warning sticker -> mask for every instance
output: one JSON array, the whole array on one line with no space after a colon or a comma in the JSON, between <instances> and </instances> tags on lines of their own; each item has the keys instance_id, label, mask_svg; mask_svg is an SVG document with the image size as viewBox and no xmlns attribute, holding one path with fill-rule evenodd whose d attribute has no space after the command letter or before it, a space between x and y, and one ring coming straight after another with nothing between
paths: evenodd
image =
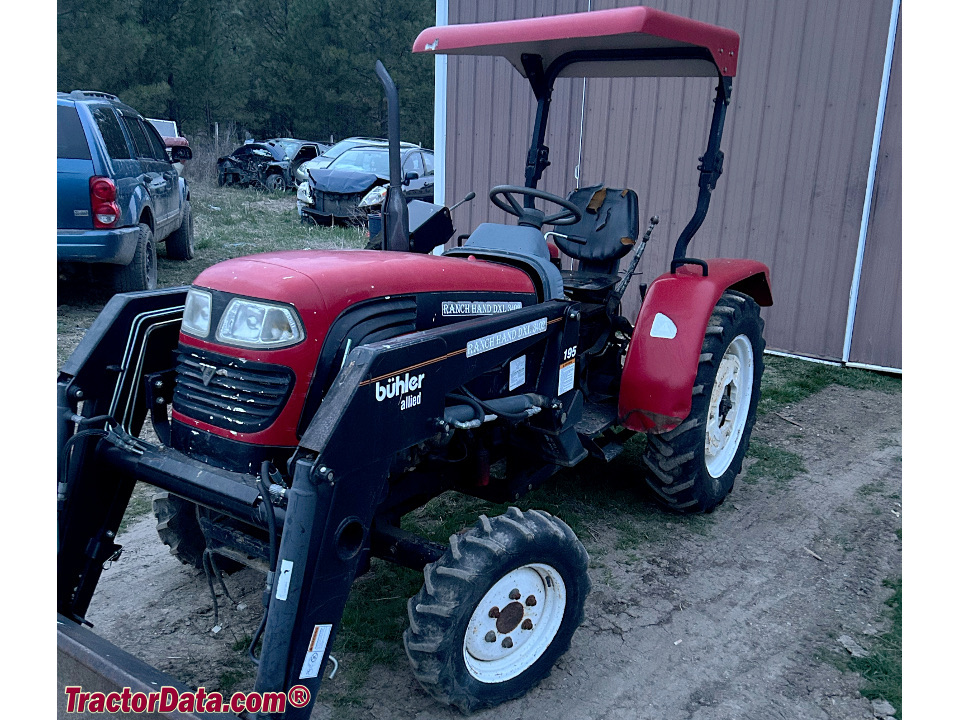
<instances>
[{"instance_id":1,"label":"warning sticker","mask_svg":"<svg viewBox=\"0 0 960 720\"><path fill-rule=\"evenodd\" d=\"M509 368L509 390L511 391L523 384L525 381L525 354L511 361Z\"/></svg>"},{"instance_id":2,"label":"warning sticker","mask_svg":"<svg viewBox=\"0 0 960 720\"><path fill-rule=\"evenodd\" d=\"M290 583L292 576L293 562L288 560L282 560L276 582L276 599L283 601L287 600Z\"/></svg>"},{"instance_id":3,"label":"warning sticker","mask_svg":"<svg viewBox=\"0 0 960 720\"><path fill-rule=\"evenodd\" d=\"M576 361L575 358L562 364L559 370L558 395L561 395L573 389L575 380L575 365Z\"/></svg>"},{"instance_id":4,"label":"warning sticker","mask_svg":"<svg viewBox=\"0 0 960 720\"><path fill-rule=\"evenodd\" d=\"M319 675L324 654L332 629L332 625L328 624L324 624L315 626L308 646L304 662L299 677L300 679L309 678L315 678Z\"/></svg>"}]
</instances>

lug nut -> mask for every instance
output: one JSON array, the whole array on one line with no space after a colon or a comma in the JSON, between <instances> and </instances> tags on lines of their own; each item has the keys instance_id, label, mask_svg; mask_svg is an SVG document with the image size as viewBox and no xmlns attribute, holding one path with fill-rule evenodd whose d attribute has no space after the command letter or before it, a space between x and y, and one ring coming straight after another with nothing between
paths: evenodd
<instances>
[{"instance_id":1,"label":"lug nut","mask_svg":"<svg viewBox=\"0 0 960 720\"><path fill-rule=\"evenodd\" d=\"M504 638L501 644L503 648L504 648L508 649L513 647L513 642L512 640L509 636Z\"/></svg>"},{"instance_id":2,"label":"lug nut","mask_svg":"<svg viewBox=\"0 0 960 720\"><path fill-rule=\"evenodd\" d=\"M500 617L500 611L498 607L494 606L489 611L488 616L495 619Z\"/></svg>"},{"instance_id":3,"label":"lug nut","mask_svg":"<svg viewBox=\"0 0 960 720\"><path fill-rule=\"evenodd\" d=\"M495 642L496 638L496 634L495 632L491 630L485 635L485 641L491 643Z\"/></svg>"},{"instance_id":4,"label":"lug nut","mask_svg":"<svg viewBox=\"0 0 960 720\"><path fill-rule=\"evenodd\" d=\"M521 597L519 590L515 588L509 593L509 598L512 600L517 600Z\"/></svg>"},{"instance_id":5,"label":"lug nut","mask_svg":"<svg viewBox=\"0 0 960 720\"><path fill-rule=\"evenodd\" d=\"M531 607L536 606L537 602L537 598L533 595L531 595L526 598L525 603L527 606Z\"/></svg>"},{"instance_id":6,"label":"lug nut","mask_svg":"<svg viewBox=\"0 0 960 720\"><path fill-rule=\"evenodd\" d=\"M533 628L533 624L531 620L529 619L525 619L521 625L521 629L526 630L532 630Z\"/></svg>"}]
</instances>

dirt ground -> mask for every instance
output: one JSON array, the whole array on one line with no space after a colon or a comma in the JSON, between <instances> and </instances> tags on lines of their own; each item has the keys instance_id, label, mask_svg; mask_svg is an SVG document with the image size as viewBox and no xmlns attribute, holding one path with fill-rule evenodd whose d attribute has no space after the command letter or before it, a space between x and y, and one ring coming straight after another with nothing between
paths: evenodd
<instances>
[{"instance_id":1,"label":"dirt ground","mask_svg":"<svg viewBox=\"0 0 960 720\"><path fill-rule=\"evenodd\" d=\"M840 669L848 653L839 639L844 635L866 649L883 626L883 604L891 592L882 581L901 574L901 395L831 386L801 402L760 418L754 440L801 456L806 471L784 481L761 476L738 484L727 502L710 516L680 519L653 510L629 547L611 526L599 521L583 540L591 556L592 593L588 597L585 622L575 635L572 646L545 681L519 700L473 715L479 720L545 717L574 720L709 720L757 718L852 719L874 717L870 701L859 694L860 676ZM203 574L180 565L157 539L152 516L133 522L117 539L125 547L121 560L104 573L89 614L97 633L191 685L252 690L253 667L241 649L260 621L263 576L248 569L225 578L234 602L219 593L221 630L215 634L210 592ZM375 666L358 688L345 688L344 671L323 684L313 718L444 719L461 717L457 711L439 705L420 689L406 665ZM378 592L359 580L354 592ZM340 657L344 667L357 658Z\"/></svg>"}]
</instances>

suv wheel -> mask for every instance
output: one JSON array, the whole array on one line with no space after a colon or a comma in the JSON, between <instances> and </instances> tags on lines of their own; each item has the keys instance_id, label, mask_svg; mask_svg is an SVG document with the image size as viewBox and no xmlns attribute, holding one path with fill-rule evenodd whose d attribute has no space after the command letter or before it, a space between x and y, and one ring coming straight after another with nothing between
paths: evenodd
<instances>
[{"instance_id":1,"label":"suv wheel","mask_svg":"<svg viewBox=\"0 0 960 720\"><path fill-rule=\"evenodd\" d=\"M115 292L126 292L144 290L154 290L157 286L157 259L156 248L152 231L148 225L141 223L139 227L139 233L137 245L133 260L126 266L119 267L115 270L114 281Z\"/></svg>"},{"instance_id":2,"label":"suv wheel","mask_svg":"<svg viewBox=\"0 0 960 720\"><path fill-rule=\"evenodd\" d=\"M188 260L193 258L195 253L193 219L190 202L185 202L183 209L183 218L180 227L166 239L166 248L168 257L175 260Z\"/></svg>"}]
</instances>

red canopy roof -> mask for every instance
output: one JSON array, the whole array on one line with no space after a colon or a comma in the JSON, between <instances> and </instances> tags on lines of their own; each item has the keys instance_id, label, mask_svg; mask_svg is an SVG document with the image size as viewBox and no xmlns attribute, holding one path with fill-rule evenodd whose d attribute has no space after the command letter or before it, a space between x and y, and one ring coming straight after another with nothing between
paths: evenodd
<instances>
[{"instance_id":1,"label":"red canopy roof","mask_svg":"<svg viewBox=\"0 0 960 720\"><path fill-rule=\"evenodd\" d=\"M506 58L526 77L520 58L522 53L541 55L544 69L560 56L573 51L596 51L634 49L668 50L700 47L706 49L713 61L684 59L632 60L599 63L577 62L565 68L558 77L704 76L735 76L739 51L739 34L734 31L649 8L641 6L517 20L431 27L420 33L413 46L413 52L470 55L498 55Z\"/></svg>"}]
</instances>

